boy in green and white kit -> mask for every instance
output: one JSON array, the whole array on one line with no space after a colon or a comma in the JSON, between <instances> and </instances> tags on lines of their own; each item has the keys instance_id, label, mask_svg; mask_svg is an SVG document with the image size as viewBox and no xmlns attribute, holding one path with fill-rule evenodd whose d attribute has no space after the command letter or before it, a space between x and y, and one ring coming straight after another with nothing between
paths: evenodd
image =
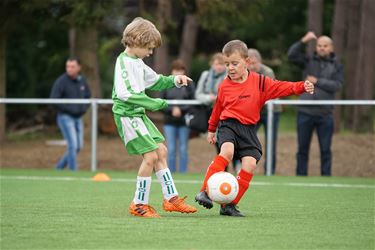
<instances>
[{"instance_id":1,"label":"boy in green and white kit","mask_svg":"<svg viewBox=\"0 0 375 250\"><path fill-rule=\"evenodd\" d=\"M168 88L185 86L193 80L184 75L172 76L158 75L141 60L152 54L153 49L161 45L161 35L154 25L149 21L139 17L133 20L125 29L123 33L122 42L126 50L119 55L116 61L113 92L112 97L114 104L112 108L116 125L120 136L124 143L129 154L136 154L144 156L138 172L135 196L129 208L129 213L137 216L146 217L160 217L157 213L154 208L149 205L149 198L151 183L151 176L154 169L156 175L161 184L164 198L163 207L165 211L173 211L185 213L193 213L197 211L196 208L185 203L185 198L180 198L177 191L170 171L167 166L167 147L162 143L165 139L145 113L146 110L155 111L166 108L167 104L165 100L158 98L150 98L145 93L145 89L154 90L163 90Z\"/></svg>"}]
</instances>

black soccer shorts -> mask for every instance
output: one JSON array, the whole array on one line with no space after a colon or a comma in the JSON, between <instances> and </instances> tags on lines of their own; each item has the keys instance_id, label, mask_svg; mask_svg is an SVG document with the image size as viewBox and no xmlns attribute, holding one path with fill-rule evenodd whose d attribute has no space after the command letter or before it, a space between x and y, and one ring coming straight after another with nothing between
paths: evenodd
<instances>
[{"instance_id":1,"label":"black soccer shorts","mask_svg":"<svg viewBox=\"0 0 375 250\"><path fill-rule=\"evenodd\" d=\"M232 142L234 145L234 159L240 159L245 156L250 156L255 158L258 163L262 155L262 147L258 138L256 134L256 125L245 125L241 123L235 119L229 119L220 121L218 128L217 135L217 139L220 149L222 144L226 142Z\"/></svg>"}]
</instances>

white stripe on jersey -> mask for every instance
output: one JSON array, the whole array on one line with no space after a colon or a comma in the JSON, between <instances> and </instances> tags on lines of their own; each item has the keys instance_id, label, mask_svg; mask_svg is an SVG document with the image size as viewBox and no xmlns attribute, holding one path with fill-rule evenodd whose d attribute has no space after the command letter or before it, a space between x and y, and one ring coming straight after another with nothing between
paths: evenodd
<instances>
[{"instance_id":1,"label":"white stripe on jersey","mask_svg":"<svg viewBox=\"0 0 375 250\"><path fill-rule=\"evenodd\" d=\"M138 58L132 58L128 56L121 54L116 60L114 81L115 89L116 94L119 99L125 101L132 95L131 92L138 93L145 91L145 89L150 87L155 84L158 80L160 76L155 72L140 59ZM121 59L125 67L125 72L121 67L120 61ZM129 83L129 87L125 82L127 79ZM128 89L130 86L131 90Z\"/></svg>"}]
</instances>

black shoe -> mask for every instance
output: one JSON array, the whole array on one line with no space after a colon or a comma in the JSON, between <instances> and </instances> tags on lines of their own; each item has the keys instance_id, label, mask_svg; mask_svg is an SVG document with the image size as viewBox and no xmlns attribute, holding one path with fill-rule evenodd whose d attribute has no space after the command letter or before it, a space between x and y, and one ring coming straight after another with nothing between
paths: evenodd
<instances>
[{"instance_id":1,"label":"black shoe","mask_svg":"<svg viewBox=\"0 0 375 250\"><path fill-rule=\"evenodd\" d=\"M195 201L199 203L199 205L200 205L208 209L211 209L213 206L212 200L210 199L205 191L202 191L198 193L195 197Z\"/></svg>"},{"instance_id":2,"label":"black shoe","mask_svg":"<svg viewBox=\"0 0 375 250\"><path fill-rule=\"evenodd\" d=\"M234 204L227 204L225 205L221 205L220 211L220 215L232 216L239 217L245 217L237 208Z\"/></svg>"}]
</instances>

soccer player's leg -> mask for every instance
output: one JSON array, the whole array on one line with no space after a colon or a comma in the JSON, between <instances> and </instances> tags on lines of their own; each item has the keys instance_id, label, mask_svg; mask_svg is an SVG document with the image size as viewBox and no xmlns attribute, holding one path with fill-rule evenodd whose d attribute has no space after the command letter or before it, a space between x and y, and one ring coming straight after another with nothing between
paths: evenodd
<instances>
[{"instance_id":1,"label":"soccer player's leg","mask_svg":"<svg viewBox=\"0 0 375 250\"><path fill-rule=\"evenodd\" d=\"M238 174L237 176L237 180L239 185L239 191L236 197L230 204L222 205L220 211L220 215L243 217L244 215L238 210L237 205L247 190L249 186L252 179L254 170L256 169L256 165L257 161L254 157L248 156L246 156L242 158L242 168Z\"/></svg>"},{"instance_id":2,"label":"soccer player's leg","mask_svg":"<svg viewBox=\"0 0 375 250\"><path fill-rule=\"evenodd\" d=\"M195 199L199 204L208 209L210 209L214 206L212 202L209 198L206 192L207 184L208 179L214 174L218 172L224 171L227 166L229 162L233 157L234 149L234 144L231 142L226 142L222 144L220 154L216 156L209 166L206 173L200 192L195 196Z\"/></svg>"},{"instance_id":3,"label":"soccer player's leg","mask_svg":"<svg viewBox=\"0 0 375 250\"><path fill-rule=\"evenodd\" d=\"M152 206L149 205L149 199L151 184L151 175L158 158L156 151L157 147L157 143L153 139L150 132L145 124L145 120L141 117L123 117L116 114L114 116L116 125L120 136L129 154L134 155L143 155L143 160L139 169L138 173L134 198L128 209L129 213L136 216L151 218L158 218L160 217Z\"/></svg>"},{"instance_id":4,"label":"soccer player's leg","mask_svg":"<svg viewBox=\"0 0 375 250\"><path fill-rule=\"evenodd\" d=\"M172 175L167 165L167 150L166 146L162 143L158 143L158 147L157 151L158 159L155 166L155 172L158 179L161 185L164 198L163 201L163 209L168 212L193 213L198 210L194 207L189 205L185 202L186 196L183 198L179 197Z\"/></svg>"},{"instance_id":5,"label":"soccer player's leg","mask_svg":"<svg viewBox=\"0 0 375 250\"><path fill-rule=\"evenodd\" d=\"M157 161L158 157L156 151L152 151L143 154L143 160L139 169L137 179L136 189L133 201L130 206L128 210L130 214L137 216L151 218L158 218L160 217L152 206L149 205L149 199L151 184L151 176L153 168Z\"/></svg>"}]
</instances>

